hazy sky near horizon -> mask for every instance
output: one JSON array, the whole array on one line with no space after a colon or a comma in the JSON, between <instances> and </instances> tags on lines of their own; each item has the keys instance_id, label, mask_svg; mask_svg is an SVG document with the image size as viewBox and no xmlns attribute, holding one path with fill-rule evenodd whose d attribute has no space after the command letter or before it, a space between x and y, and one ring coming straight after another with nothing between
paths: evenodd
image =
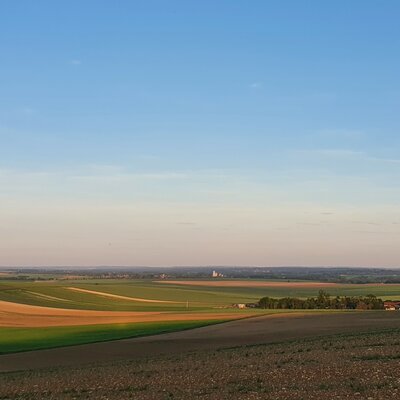
<instances>
[{"instance_id":1,"label":"hazy sky near horizon","mask_svg":"<svg viewBox=\"0 0 400 400\"><path fill-rule=\"evenodd\" d=\"M282 1L49 1L5 0L0 3L0 265L287 265L400 266L400 117L400 3L394 0Z\"/></svg>"}]
</instances>

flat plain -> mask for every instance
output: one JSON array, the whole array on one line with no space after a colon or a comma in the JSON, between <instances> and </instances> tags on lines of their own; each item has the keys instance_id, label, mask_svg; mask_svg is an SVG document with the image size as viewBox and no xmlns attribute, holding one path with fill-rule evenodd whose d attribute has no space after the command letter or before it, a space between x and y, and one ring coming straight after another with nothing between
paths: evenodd
<instances>
[{"instance_id":1,"label":"flat plain","mask_svg":"<svg viewBox=\"0 0 400 400\"><path fill-rule=\"evenodd\" d=\"M104 279L94 280L87 279L79 280L51 280L26 281L8 280L0 281L0 354L4 353L124 338L180 330L229 320L242 318L260 313L256 310L240 310L228 307L235 299L234 294L224 293L210 293L206 290L178 290L143 280Z\"/></svg>"},{"instance_id":2,"label":"flat plain","mask_svg":"<svg viewBox=\"0 0 400 400\"><path fill-rule=\"evenodd\" d=\"M287 310L235 309L232 305L242 303L255 303L263 296L304 298L314 296L322 289L334 296L352 296L374 294L384 299L400 298L400 284L340 284L323 282L241 279L222 280L196 279L153 280L149 279L53 279L44 276L34 281L20 281L4 276L0 283L0 399L230 399L318 399L322 398L371 399L399 398L400 381L395 372L400 355L400 313L381 311Z\"/></svg>"},{"instance_id":3,"label":"flat plain","mask_svg":"<svg viewBox=\"0 0 400 400\"><path fill-rule=\"evenodd\" d=\"M133 337L179 330L264 314L289 314L283 310L236 309L231 307L235 303L256 303L262 296L281 297L287 296L303 298L316 295L321 288L333 295L363 295L372 293L385 298L393 298L400 297L400 284L387 285L377 284L340 284L321 282L297 281L277 281L241 279L156 280L146 279L80 279L76 277L65 279L54 279L54 277L37 276L35 280L25 281L6 279L0 280L0 353L6 353Z\"/></svg>"}]
</instances>

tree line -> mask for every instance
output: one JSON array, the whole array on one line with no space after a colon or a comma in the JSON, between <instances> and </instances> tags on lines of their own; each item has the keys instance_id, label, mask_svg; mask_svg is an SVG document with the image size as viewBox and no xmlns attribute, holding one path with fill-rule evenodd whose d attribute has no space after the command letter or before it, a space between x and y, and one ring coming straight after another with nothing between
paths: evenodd
<instances>
[{"instance_id":1,"label":"tree line","mask_svg":"<svg viewBox=\"0 0 400 400\"><path fill-rule=\"evenodd\" d=\"M310 297L306 299L301 299L293 297L276 298L268 297L264 297L259 300L258 307L265 309L348 309L373 310L384 309L384 301L371 294L364 296L341 296L331 297L327 292L320 290L317 297Z\"/></svg>"}]
</instances>

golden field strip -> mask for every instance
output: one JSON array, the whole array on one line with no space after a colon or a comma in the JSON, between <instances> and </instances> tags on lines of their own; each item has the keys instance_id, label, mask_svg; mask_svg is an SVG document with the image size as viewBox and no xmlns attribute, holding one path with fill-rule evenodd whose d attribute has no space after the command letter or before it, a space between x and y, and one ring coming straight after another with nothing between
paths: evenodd
<instances>
[{"instance_id":1,"label":"golden field strip","mask_svg":"<svg viewBox=\"0 0 400 400\"><path fill-rule=\"evenodd\" d=\"M0 327L35 327L68 326L122 323L172 321L181 321L235 319L246 317L248 314L240 314L233 312L223 312L219 313L207 312L202 313L186 312L154 312L104 311L84 310L66 309L36 306L0 301Z\"/></svg>"}]
</instances>

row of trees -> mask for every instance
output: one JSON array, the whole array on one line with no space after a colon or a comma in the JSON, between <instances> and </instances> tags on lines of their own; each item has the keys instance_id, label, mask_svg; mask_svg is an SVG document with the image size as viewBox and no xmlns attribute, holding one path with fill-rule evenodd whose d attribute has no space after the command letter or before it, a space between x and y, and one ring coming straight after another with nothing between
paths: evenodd
<instances>
[{"instance_id":1,"label":"row of trees","mask_svg":"<svg viewBox=\"0 0 400 400\"><path fill-rule=\"evenodd\" d=\"M384 304L383 300L373 295L351 297L345 296L341 297L337 296L332 298L326 291L320 290L318 296L305 299L301 299L292 297L279 298L263 297L258 304L260 308L269 309L354 309L371 310L384 309Z\"/></svg>"}]
</instances>

